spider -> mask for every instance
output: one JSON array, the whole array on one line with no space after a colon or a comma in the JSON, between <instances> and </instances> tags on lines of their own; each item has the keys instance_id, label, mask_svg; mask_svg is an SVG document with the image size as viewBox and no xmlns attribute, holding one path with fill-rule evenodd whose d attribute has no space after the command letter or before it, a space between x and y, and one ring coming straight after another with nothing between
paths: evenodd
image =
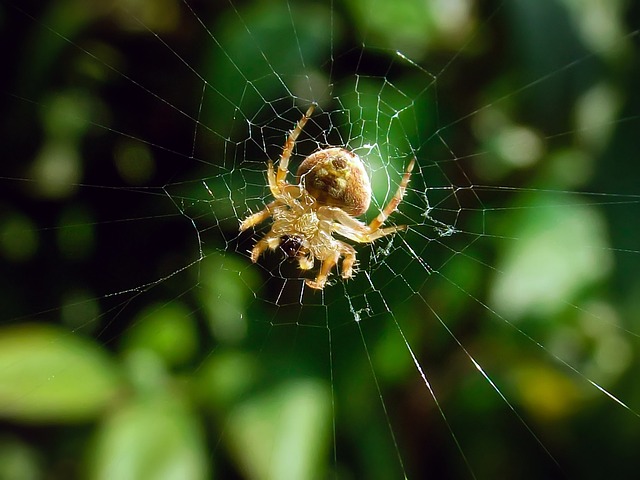
<instances>
[{"instance_id":1,"label":"spider","mask_svg":"<svg viewBox=\"0 0 640 480\"><path fill-rule=\"evenodd\" d=\"M356 251L352 245L333 237L334 233L358 243L370 243L389 234L406 229L405 225L380 228L397 208L403 198L416 159L410 161L394 196L383 210L367 225L356 218L368 210L371 198L371 188L370 181L361 159L354 153L343 148L332 147L319 150L304 159L297 171L298 184L287 183L288 165L296 141L315 108L313 103L290 133L284 145L276 172L272 160L268 161L267 175L269 187L274 199L260 211L245 218L240 225L240 233L272 217L273 221L270 231L256 243L251 252L251 260L255 263L263 252L279 248L289 257L298 261L299 268L305 271L313 268L317 259L322 263L315 280L305 279L306 286L320 290L324 288L331 272L341 259L341 277L346 280L353 277L356 264Z\"/></svg>"}]
</instances>

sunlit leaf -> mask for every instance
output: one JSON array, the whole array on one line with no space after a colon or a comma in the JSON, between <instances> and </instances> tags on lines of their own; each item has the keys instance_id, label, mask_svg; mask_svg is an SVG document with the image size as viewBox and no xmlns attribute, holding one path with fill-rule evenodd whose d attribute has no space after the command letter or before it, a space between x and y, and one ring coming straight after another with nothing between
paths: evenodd
<instances>
[{"instance_id":1,"label":"sunlit leaf","mask_svg":"<svg viewBox=\"0 0 640 480\"><path fill-rule=\"evenodd\" d=\"M139 480L186 480L209 479L208 465L209 457L205 448L203 434L196 417L178 400L162 394L154 397L149 396L136 400L113 413L99 429L90 461L90 478L98 480Z\"/></svg>"},{"instance_id":2,"label":"sunlit leaf","mask_svg":"<svg viewBox=\"0 0 640 480\"><path fill-rule=\"evenodd\" d=\"M20 421L57 422L81 421L96 417L112 402L122 387L116 366L101 348L78 335L50 326L38 324L19 325L0 329L0 416Z\"/></svg>"},{"instance_id":3,"label":"sunlit leaf","mask_svg":"<svg viewBox=\"0 0 640 480\"><path fill-rule=\"evenodd\" d=\"M603 220L596 210L586 205L575 197L568 197L549 208L537 195L525 201L528 208L523 210L524 214L513 220L506 236L518 238L505 249L497 269L501 274L495 278L491 294L492 302L501 313L511 318L518 318L524 315L550 316L566 306L568 302L587 287L605 278L612 266L612 259L607 247L606 231Z\"/></svg>"},{"instance_id":4,"label":"sunlit leaf","mask_svg":"<svg viewBox=\"0 0 640 480\"><path fill-rule=\"evenodd\" d=\"M167 305L152 305L140 313L132 328L126 333L125 342L126 349L146 349L155 352L169 365L179 365L191 359L197 348L198 341L194 318L186 308L177 301Z\"/></svg>"},{"instance_id":5,"label":"sunlit leaf","mask_svg":"<svg viewBox=\"0 0 640 480\"><path fill-rule=\"evenodd\" d=\"M238 406L230 415L226 424L226 437L233 453L247 478L257 480L275 479L282 480L288 479L297 480L323 478L320 468L325 462L330 440L331 402L329 391L323 384L310 380L293 380L272 389L261 396L254 396Z\"/></svg>"}]
</instances>

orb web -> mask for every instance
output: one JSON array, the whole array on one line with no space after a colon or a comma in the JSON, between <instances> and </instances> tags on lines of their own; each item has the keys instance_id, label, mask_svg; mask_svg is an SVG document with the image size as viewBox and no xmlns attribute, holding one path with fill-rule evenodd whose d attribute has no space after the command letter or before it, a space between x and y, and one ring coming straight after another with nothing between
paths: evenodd
<instances>
[{"instance_id":1,"label":"orb web","mask_svg":"<svg viewBox=\"0 0 640 480\"><path fill-rule=\"evenodd\" d=\"M68 53L71 76L54 79L51 86L9 86L11 99L18 111L39 110L43 141L28 157L31 168L8 170L2 181L29 201L4 220L5 238L25 238L21 246L5 240L2 251L10 263L23 254L43 279L74 264L101 270L103 279L74 268L73 280L6 315L6 327L29 321L60 323L67 334L47 342L67 351L66 339L91 334L114 358L127 357L132 373L148 372L134 352L150 350L163 360L171 379L182 373L199 393L210 434L225 451L183 431L214 465L222 460L251 479L295 473L305 479L320 470L338 478L344 470L357 476L412 477L445 471L461 477L484 477L500 469L483 455L483 445L512 445L495 461L511 472L524 462L541 475L592 471L594 464L583 457L592 441L602 446L601 458L622 467L625 449L616 453L574 424L575 415L591 418L605 410L614 423L637 422L637 398L628 387L637 345L631 272L639 254L628 227L638 208L637 188L630 180L639 106L632 95L624 98L624 81L634 76L624 66L637 63L637 30L624 31L621 6L601 12L609 20L595 25L570 2L558 4L505 1L485 11L473 2L419 6L410 2L392 9L379 1L321 5L282 1L269 4L231 3L208 10L191 2L171 3L177 15L160 15L151 8L127 4L118 13L93 11L90 26L112 21L116 35L106 32L84 35L20 6L8 7L14 16ZM239 221L272 200L266 181L267 160L277 160L289 132L311 102L319 104L296 143L288 179L308 154L333 145L350 149L363 158L373 186L373 204L363 219L370 222L393 196L408 161L417 160L404 200L387 222L409 228L368 245L357 244L359 269L351 281L334 274L323 291L308 290L302 281L316 272L302 272L279 251L270 252L251 264L248 252L269 229L269 221L240 235ZM160 313L169 311L168 318L200 326L202 343L189 354L144 343ZM31 237L55 244L65 260L52 266L27 249ZM521 17L555 19L549 39L531 34ZM299 471L280 458L291 444L300 444ZM543 51L554 39L568 48L555 56ZM634 435L617 430L607 439L630 443ZM36 213L44 201L57 202L52 215ZM496 435L481 434L471 424L496 427ZM53 375L36 383L42 388L56 384ZM99 439L114 431L100 421ZM567 455L562 435L576 443ZM505 39L512 41L514 52L503 52ZM34 272L27 267L19 276L29 280ZM577 30L563 38L563 24ZM252 444L255 435L269 448ZM622 284L618 295L606 288ZM132 53L152 50L151 58Z\"/></svg>"}]
</instances>

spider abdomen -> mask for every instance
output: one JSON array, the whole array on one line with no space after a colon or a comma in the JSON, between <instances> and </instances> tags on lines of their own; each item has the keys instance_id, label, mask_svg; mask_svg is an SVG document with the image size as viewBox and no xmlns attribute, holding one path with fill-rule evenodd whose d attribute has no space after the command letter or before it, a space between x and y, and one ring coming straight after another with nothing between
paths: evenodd
<instances>
[{"instance_id":1,"label":"spider abdomen","mask_svg":"<svg viewBox=\"0 0 640 480\"><path fill-rule=\"evenodd\" d=\"M297 172L299 180L308 194L314 198L319 205L333 206L341 208L350 215L357 216L364 214L369 208L371 197L371 189L369 177L360 158L354 153L342 148L335 147L321 150L307 157L301 164Z\"/></svg>"}]
</instances>

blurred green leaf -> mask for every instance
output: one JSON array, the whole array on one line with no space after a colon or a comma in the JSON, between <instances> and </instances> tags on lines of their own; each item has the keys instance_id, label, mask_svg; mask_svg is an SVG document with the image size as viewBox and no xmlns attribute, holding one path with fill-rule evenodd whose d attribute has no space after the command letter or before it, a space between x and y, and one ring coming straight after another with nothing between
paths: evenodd
<instances>
[{"instance_id":1,"label":"blurred green leaf","mask_svg":"<svg viewBox=\"0 0 640 480\"><path fill-rule=\"evenodd\" d=\"M357 28L367 32L372 32L373 40L368 40L385 47L406 50L423 50L433 39L436 34L436 27L429 2L423 2L416 0L411 0L400 2L394 2L363 0L353 0L346 3L353 11L353 18L358 21ZM403 28L398 28L399 24Z\"/></svg>"},{"instance_id":2,"label":"blurred green leaf","mask_svg":"<svg viewBox=\"0 0 640 480\"><path fill-rule=\"evenodd\" d=\"M19 325L0 329L0 415L14 420L32 422L59 422L82 421L96 417L112 402L122 387L116 366L102 349L78 335L50 326L38 324Z\"/></svg>"},{"instance_id":3,"label":"blurred green leaf","mask_svg":"<svg viewBox=\"0 0 640 480\"><path fill-rule=\"evenodd\" d=\"M170 366L182 364L189 361L197 351L198 339L194 318L184 305L177 301L168 304L152 305L141 312L137 317L132 328L126 334L124 342L125 349L131 350L144 349L153 351L163 359Z\"/></svg>"},{"instance_id":4,"label":"blurred green leaf","mask_svg":"<svg viewBox=\"0 0 640 480\"><path fill-rule=\"evenodd\" d=\"M332 35L338 38L340 24L336 22L329 9L324 4L303 2L288 4L277 2L250 2L243 6L240 21L236 12L228 12L220 17L212 28L223 47L222 52L217 42L211 42L212 48L205 50L206 66L206 76L213 88L207 91L203 110L203 122L216 132L224 132L233 127L246 128L245 124L229 120L237 118L237 106L241 107L244 114L258 111L264 107L264 98L284 98L289 105L292 101L290 95L292 91L299 97L310 99L323 95L327 79L322 79L316 87L312 81L300 81L299 73L301 68L310 68L322 62L331 49L331 36L325 34L333 28ZM239 88L247 79L252 80L255 88L245 89ZM292 30L288 19L306 27Z\"/></svg>"},{"instance_id":5,"label":"blurred green leaf","mask_svg":"<svg viewBox=\"0 0 640 480\"><path fill-rule=\"evenodd\" d=\"M527 315L551 318L567 305L576 295L595 282L600 281L607 275L612 266L612 259L608 245L604 220L594 208L584 204L577 196L565 196L549 205L549 193L530 195L519 203L522 215L510 218L505 237L519 239L503 249L497 268L500 273L495 279L491 289L492 304L507 318L514 319Z\"/></svg>"},{"instance_id":6,"label":"blurred green leaf","mask_svg":"<svg viewBox=\"0 0 640 480\"><path fill-rule=\"evenodd\" d=\"M247 268L247 262L233 256L226 258L218 253L211 253L200 263L200 287L198 291L200 302L206 314L212 333L221 341L235 342L244 338L247 332L247 318L246 311L258 283L257 275L254 269Z\"/></svg>"},{"instance_id":7,"label":"blurred green leaf","mask_svg":"<svg viewBox=\"0 0 640 480\"><path fill-rule=\"evenodd\" d=\"M41 470L40 459L37 451L31 448L25 443L15 438L9 437L4 437L0 439L0 480L37 480L43 477Z\"/></svg>"},{"instance_id":8,"label":"blurred green leaf","mask_svg":"<svg viewBox=\"0 0 640 480\"><path fill-rule=\"evenodd\" d=\"M76 206L63 212L59 221L60 227L57 233L58 245L60 253L71 260L82 260L92 253L95 246L95 234L94 221L91 213L83 209Z\"/></svg>"},{"instance_id":9,"label":"blurred green leaf","mask_svg":"<svg viewBox=\"0 0 640 480\"><path fill-rule=\"evenodd\" d=\"M303 380L292 380L279 385L261 395L253 396L233 410L225 423L226 433L232 452L248 479L259 480L275 479L280 480L299 480L323 478L322 466L326 464L326 457L330 443L330 428L332 415L330 391L325 385L317 381L307 379Z\"/></svg>"},{"instance_id":10,"label":"blurred green leaf","mask_svg":"<svg viewBox=\"0 0 640 480\"><path fill-rule=\"evenodd\" d=\"M196 393L202 402L214 411L225 409L232 405L253 389L257 381L264 373L261 365L254 356L246 352L231 350L216 350L203 364L198 371L196 385Z\"/></svg>"},{"instance_id":11,"label":"blurred green leaf","mask_svg":"<svg viewBox=\"0 0 640 480\"><path fill-rule=\"evenodd\" d=\"M208 466L210 459L205 447L203 434L198 420L188 408L174 396L160 394L155 396L144 396L116 411L108 417L99 430L89 464L90 478L98 480L129 480L191 480L211 478Z\"/></svg>"},{"instance_id":12,"label":"blurred green leaf","mask_svg":"<svg viewBox=\"0 0 640 480\"><path fill-rule=\"evenodd\" d=\"M510 379L514 386L514 390L520 402L527 410L529 414L534 415L544 420L555 421L578 411L577 405L580 405L579 401L583 393L577 384L548 365L541 362L537 362L530 364L524 362L509 373Z\"/></svg>"},{"instance_id":13,"label":"blurred green leaf","mask_svg":"<svg viewBox=\"0 0 640 480\"><path fill-rule=\"evenodd\" d=\"M29 217L16 212L13 212L0 219L0 254L5 258L14 262L18 262L31 259L37 250L39 238Z\"/></svg>"}]
</instances>

